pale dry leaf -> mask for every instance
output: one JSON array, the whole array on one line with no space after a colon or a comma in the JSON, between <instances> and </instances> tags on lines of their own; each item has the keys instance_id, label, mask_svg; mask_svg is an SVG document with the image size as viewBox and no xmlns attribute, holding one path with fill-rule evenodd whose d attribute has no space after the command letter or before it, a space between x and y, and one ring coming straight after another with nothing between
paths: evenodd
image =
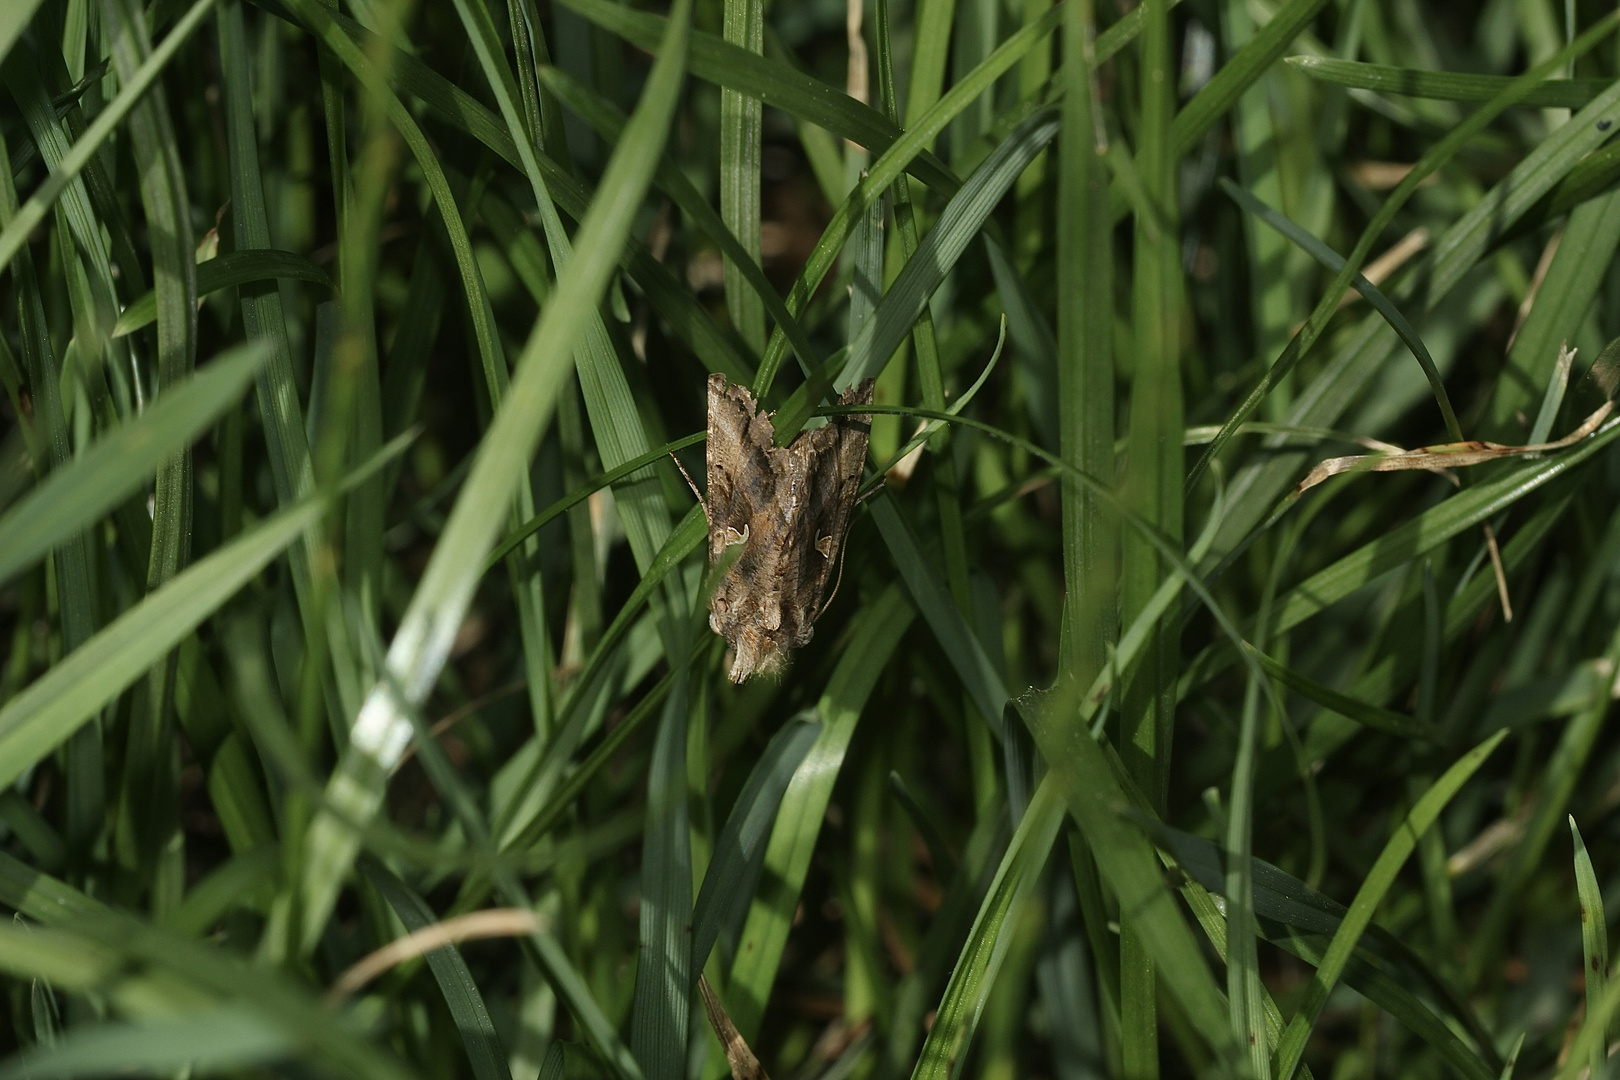
<instances>
[{"instance_id":1,"label":"pale dry leaf","mask_svg":"<svg viewBox=\"0 0 1620 1080\"><path fill-rule=\"evenodd\" d=\"M724 1049L733 1080L769 1080L768 1075L735 1025L705 976L700 976L698 986L708 1018L717 1038Z\"/></svg>"},{"instance_id":2,"label":"pale dry leaf","mask_svg":"<svg viewBox=\"0 0 1620 1080\"><path fill-rule=\"evenodd\" d=\"M1394 454L1358 455L1328 459L1318 464L1294 490L1294 497L1336 475L1353 471L1386 472L1464 467L1523 455L1561 450L1573 445L1593 433L1613 411L1613 401L1606 401L1570 434L1554 442L1517 446L1511 446L1480 440L1430 446Z\"/></svg>"}]
</instances>

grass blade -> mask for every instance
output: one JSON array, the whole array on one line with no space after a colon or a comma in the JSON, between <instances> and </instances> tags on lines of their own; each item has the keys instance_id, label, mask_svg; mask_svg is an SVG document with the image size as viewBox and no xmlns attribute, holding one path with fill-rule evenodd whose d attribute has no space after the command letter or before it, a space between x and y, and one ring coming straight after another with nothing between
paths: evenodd
<instances>
[{"instance_id":1,"label":"grass blade","mask_svg":"<svg viewBox=\"0 0 1620 1080\"><path fill-rule=\"evenodd\" d=\"M140 417L115 429L74 461L52 474L0 518L0 581L4 583L101 518L126 499L164 463L206 431L226 408L235 403L266 360L265 350L248 345L229 352L165 394Z\"/></svg>"}]
</instances>

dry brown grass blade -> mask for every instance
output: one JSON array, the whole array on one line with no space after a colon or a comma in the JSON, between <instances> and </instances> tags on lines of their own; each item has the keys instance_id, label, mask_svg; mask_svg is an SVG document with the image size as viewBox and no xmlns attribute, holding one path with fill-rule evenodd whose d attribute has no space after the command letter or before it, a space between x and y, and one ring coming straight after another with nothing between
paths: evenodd
<instances>
[{"instance_id":1,"label":"dry brown grass blade","mask_svg":"<svg viewBox=\"0 0 1620 1080\"><path fill-rule=\"evenodd\" d=\"M707 1015L715 1034L724 1049L733 1080L769 1080L768 1075L732 1021L720 1000L704 976L700 976L698 985Z\"/></svg>"},{"instance_id":2,"label":"dry brown grass blade","mask_svg":"<svg viewBox=\"0 0 1620 1080\"><path fill-rule=\"evenodd\" d=\"M1328 459L1316 466L1294 490L1294 497L1336 475L1355 471L1384 472L1465 467L1523 455L1561 450L1573 445L1593 433L1613 411L1613 401L1606 401L1578 427L1564 438L1553 442L1518 446L1511 446L1480 440L1430 446L1393 454L1358 455Z\"/></svg>"},{"instance_id":3,"label":"dry brown grass blade","mask_svg":"<svg viewBox=\"0 0 1620 1080\"><path fill-rule=\"evenodd\" d=\"M442 947L464 941L497 937L529 936L543 929L542 919L533 912L518 908L499 908L477 911L429 925L385 945L355 963L334 982L327 994L328 1001L342 1000L394 966Z\"/></svg>"}]
</instances>

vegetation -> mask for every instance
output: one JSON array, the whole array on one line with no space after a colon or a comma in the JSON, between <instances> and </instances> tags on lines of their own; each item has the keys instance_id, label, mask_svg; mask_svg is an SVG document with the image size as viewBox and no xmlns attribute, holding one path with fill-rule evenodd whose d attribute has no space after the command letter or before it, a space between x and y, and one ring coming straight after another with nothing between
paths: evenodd
<instances>
[{"instance_id":1,"label":"vegetation","mask_svg":"<svg viewBox=\"0 0 1620 1080\"><path fill-rule=\"evenodd\" d=\"M1573 0L1142 0L677 1L652 11L610 1L10 0L0 6L0 381L0 877L3 1077L117 1074L716 1080L757 1060L775 1077L1496 1077L1601 1075L1620 991L1609 965L1604 897L1620 898L1620 740L1605 729L1620 656L1620 419L1609 415L1620 333L1620 12ZM754 388L785 444L863 376L878 380L867 475L834 597L784 672L732 685L723 642L708 629L705 513L676 466L701 478L708 373Z\"/></svg>"}]
</instances>

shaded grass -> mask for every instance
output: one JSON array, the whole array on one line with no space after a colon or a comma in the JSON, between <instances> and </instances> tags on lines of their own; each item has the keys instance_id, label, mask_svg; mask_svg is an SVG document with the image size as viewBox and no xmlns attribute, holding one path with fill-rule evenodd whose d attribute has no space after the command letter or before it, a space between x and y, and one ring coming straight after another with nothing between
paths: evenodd
<instances>
[{"instance_id":1,"label":"shaded grass","mask_svg":"<svg viewBox=\"0 0 1620 1080\"><path fill-rule=\"evenodd\" d=\"M0 901L18 913L0 945L8 1076L108 1071L720 1078L726 1058L691 1006L699 974L775 1076L1460 1076L1600 1072L1615 1007L1602 896L1614 894L1616 743L1606 724L1620 651L1614 420L1562 451L1440 474L1341 475L1293 501L1287 491L1342 440L1552 442L1615 389L1604 343L1620 335L1614 14L1485 4L1486 33L1449 8L1410 0L1173 5L879 3L861 11L751 3L358 2L45 0L0 13L0 311L0 650ZM753 384L785 445L855 379L880 376L881 453L916 444L867 478L835 599L783 674L734 687L706 622L705 519L667 455L697 476L707 373ZM521 909L517 941L464 940L402 960L342 1005L322 997L343 972L390 941L487 908ZM1422 230L1429 246L1374 285L1359 274L1379 253Z\"/></svg>"}]
</instances>

